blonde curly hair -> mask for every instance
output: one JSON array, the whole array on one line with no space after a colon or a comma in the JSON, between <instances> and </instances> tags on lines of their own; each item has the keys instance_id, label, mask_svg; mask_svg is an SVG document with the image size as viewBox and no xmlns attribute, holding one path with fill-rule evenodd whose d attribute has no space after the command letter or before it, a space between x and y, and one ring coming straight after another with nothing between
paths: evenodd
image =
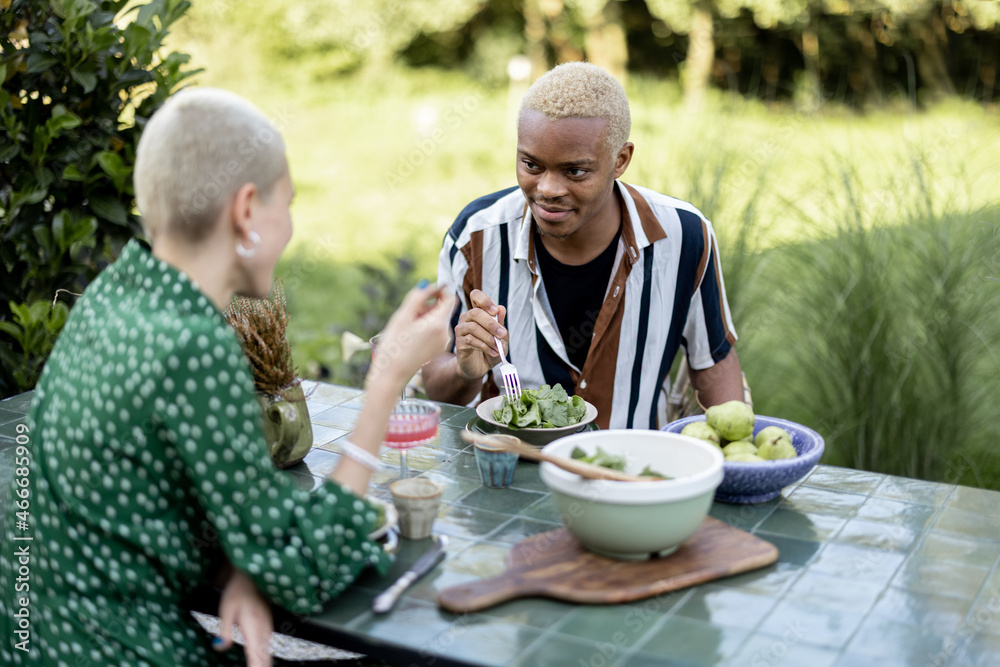
<instances>
[{"instance_id":1,"label":"blonde curly hair","mask_svg":"<svg viewBox=\"0 0 1000 667\"><path fill-rule=\"evenodd\" d=\"M518 123L525 110L537 111L554 120L570 117L581 118L606 118L608 122L604 138L606 147L615 155L628 140L631 123L628 99L622 86L613 76L598 66L585 62L569 62L554 67L532 84L524 96L518 114Z\"/></svg>"}]
</instances>

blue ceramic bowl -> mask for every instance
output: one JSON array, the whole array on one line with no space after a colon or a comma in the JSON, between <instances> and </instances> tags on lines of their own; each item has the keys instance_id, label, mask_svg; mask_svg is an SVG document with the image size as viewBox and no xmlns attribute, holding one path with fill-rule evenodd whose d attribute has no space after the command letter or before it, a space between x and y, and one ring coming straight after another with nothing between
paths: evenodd
<instances>
[{"instance_id":1,"label":"blue ceramic bowl","mask_svg":"<svg viewBox=\"0 0 1000 667\"><path fill-rule=\"evenodd\" d=\"M825 446L823 438L813 430L796 423L781 419L756 415L754 427L754 435L766 426L780 426L789 433L798 456L794 458L758 463L725 461L724 466L724 478L715 495L715 499L724 502L742 504L766 502L779 496L782 489L807 475L819 461ZM680 433L685 426L693 422L704 421L705 415L697 415L675 421L663 427L663 431Z\"/></svg>"}]
</instances>

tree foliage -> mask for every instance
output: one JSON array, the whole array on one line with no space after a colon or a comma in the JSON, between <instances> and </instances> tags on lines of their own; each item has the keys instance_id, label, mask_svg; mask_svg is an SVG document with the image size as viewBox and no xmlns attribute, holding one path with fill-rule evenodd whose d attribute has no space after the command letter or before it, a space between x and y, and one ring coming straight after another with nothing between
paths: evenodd
<instances>
[{"instance_id":1,"label":"tree foliage","mask_svg":"<svg viewBox=\"0 0 1000 667\"><path fill-rule=\"evenodd\" d=\"M789 100L808 110L832 98L858 109L897 100L912 106L951 93L976 97L989 105L995 96L1000 55L1000 3L993 0L436 0L297 3L290 0L201 0L196 7L203 39L222 26L238 35L252 34L267 63L294 63L297 72L320 80L358 70L376 71L394 62L418 66L461 67L489 79L503 75L510 56L528 55L535 76L556 63L584 58L601 65L624 80L628 71L680 78L687 97L703 97L710 86L769 100Z\"/></svg>"},{"instance_id":2,"label":"tree foliage","mask_svg":"<svg viewBox=\"0 0 1000 667\"><path fill-rule=\"evenodd\" d=\"M128 0L12 0L0 15L0 263L3 271L0 300L0 396L31 388L66 316L66 306L130 238L142 232L134 205L131 179L139 133L147 120L191 72L184 69L189 56L175 52L163 54L161 47L170 27L190 6L185 0L156 0L127 8Z\"/></svg>"},{"instance_id":3,"label":"tree foliage","mask_svg":"<svg viewBox=\"0 0 1000 667\"><path fill-rule=\"evenodd\" d=\"M366 65L384 65L421 35L449 34L467 24L486 3L482 0L368 0L364 3L353 0L332 0L325 2L275 2L271 0L246 0L237 4L226 0L205 0L199 8L203 15L243 29L257 37L263 48L275 57L295 61L313 57L325 62L330 71L350 71Z\"/></svg>"}]
</instances>

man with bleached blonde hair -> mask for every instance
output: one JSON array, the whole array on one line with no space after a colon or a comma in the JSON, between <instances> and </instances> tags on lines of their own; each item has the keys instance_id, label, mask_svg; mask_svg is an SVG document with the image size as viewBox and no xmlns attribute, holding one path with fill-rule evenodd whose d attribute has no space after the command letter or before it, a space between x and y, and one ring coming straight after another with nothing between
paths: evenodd
<instances>
[{"instance_id":1,"label":"man with bleached blonde hair","mask_svg":"<svg viewBox=\"0 0 1000 667\"><path fill-rule=\"evenodd\" d=\"M608 120L603 135L605 147L615 155L628 142L631 125L629 104L624 89L614 77L599 67L582 62L570 62L559 66L543 77L527 91L521 102L519 117L527 110L539 112L552 120L567 118L602 118Z\"/></svg>"},{"instance_id":2,"label":"man with bleached blonde hair","mask_svg":"<svg viewBox=\"0 0 1000 667\"><path fill-rule=\"evenodd\" d=\"M556 383L597 406L600 428L656 428L664 424L669 371L680 347L684 347L694 386L704 406L744 399L740 367L733 345L736 338L726 297L715 236L710 222L691 204L619 180L633 157L628 100L620 84L609 73L590 63L565 63L541 76L525 93L518 117L517 186L475 200L462 211L445 238L439 261L439 283L463 297L453 317L452 349L429 363L422 372L429 397L468 405L498 394L500 382L494 336L507 343L510 361L517 366L524 389Z\"/></svg>"}]
</instances>

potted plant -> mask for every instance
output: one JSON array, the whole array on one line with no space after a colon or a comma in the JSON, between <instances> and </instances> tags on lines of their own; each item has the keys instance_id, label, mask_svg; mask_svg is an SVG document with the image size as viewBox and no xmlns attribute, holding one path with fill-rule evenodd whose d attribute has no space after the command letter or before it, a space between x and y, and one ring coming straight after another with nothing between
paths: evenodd
<instances>
[{"instance_id":1,"label":"potted plant","mask_svg":"<svg viewBox=\"0 0 1000 667\"><path fill-rule=\"evenodd\" d=\"M271 299L255 299L235 296L224 316L235 332L251 365L257 396L263 415L263 428L273 462L277 468L287 468L300 462L311 449L313 435L304 393L292 360L291 348L286 336L288 317L282 283L277 280Z\"/></svg>"}]
</instances>

